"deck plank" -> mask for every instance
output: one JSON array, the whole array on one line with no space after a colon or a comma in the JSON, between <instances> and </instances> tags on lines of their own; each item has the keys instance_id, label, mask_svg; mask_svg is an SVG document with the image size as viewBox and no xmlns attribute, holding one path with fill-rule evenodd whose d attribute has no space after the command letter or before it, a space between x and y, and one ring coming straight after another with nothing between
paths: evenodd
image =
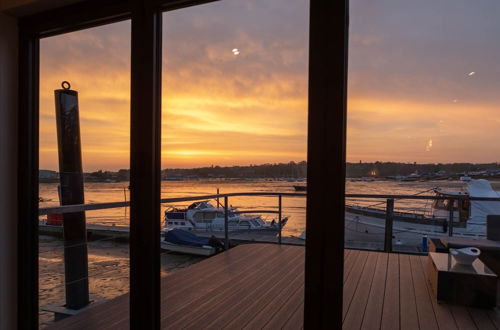
<instances>
[{"instance_id":1,"label":"deck plank","mask_svg":"<svg viewBox=\"0 0 500 330\"><path fill-rule=\"evenodd\" d=\"M389 254L387 268L385 284L384 301L382 310L381 329L394 330L400 328L400 298L399 275L399 254Z\"/></svg>"},{"instance_id":2,"label":"deck plank","mask_svg":"<svg viewBox=\"0 0 500 330\"><path fill-rule=\"evenodd\" d=\"M303 327L304 315L303 304L297 308L292 314L292 315L283 327L283 329L288 330L302 329Z\"/></svg>"},{"instance_id":3,"label":"deck plank","mask_svg":"<svg viewBox=\"0 0 500 330\"><path fill-rule=\"evenodd\" d=\"M497 329L494 324L488 316L487 311L488 310L476 308L468 308L469 313L471 316L477 328L483 330L492 330Z\"/></svg>"},{"instance_id":4,"label":"deck plank","mask_svg":"<svg viewBox=\"0 0 500 330\"><path fill-rule=\"evenodd\" d=\"M419 326L417 314L417 308L416 304L413 280L410 264L410 259L408 255L401 254L399 255L400 281L400 325L401 329L419 329Z\"/></svg>"},{"instance_id":5,"label":"deck plank","mask_svg":"<svg viewBox=\"0 0 500 330\"><path fill-rule=\"evenodd\" d=\"M353 298L361 277L362 271L364 267L368 257L368 251L359 251L359 255L354 266L351 271L351 274L345 282L343 290L343 320L345 320L346 315Z\"/></svg>"},{"instance_id":6,"label":"deck plank","mask_svg":"<svg viewBox=\"0 0 500 330\"><path fill-rule=\"evenodd\" d=\"M295 311L299 306L303 306L304 300L304 285L302 284L298 290L282 305L277 309L273 316L270 320L262 329L268 329L272 330L277 329L281 329L287 322L291 315L290 311Z\"/></svg>"},{"instance_id":7,"label":"deck plank","mask_svg":"<svg viewBox=\"0 0 500 330\"><path fill-rule=\"evenodd\" d=\"M441 304L437 302L436 298L436 294L427 278L428 257L426 256L419 257L420 263L420 268L423 275L423 278L427 288L428 293L431 298L431 302L438 325L439 329L448 329L453 330L458 329L450 309L447 304Z\"/></svg>"},{"instance_id":8,"label":"deck plank","mask_svg":"<svg viewBox=\"0 0 500 330\"><path fill-rule=\"evenodd\" d=\"M377 264L376 264L373 281L368 299L366 308L362 322L361 329L369 330L374 329L380 329L382 317L382 311L384 303L384 296L386 288L387 269L388 261L388 254L378 254Z\"/></svg>"},{"instance_id":9,"label":"deck plank","mask_svg":"<svg viewBox=\"0 0 500 330\"><path fill-rule=\"evenodd\" d=\"M413 283L419 326L422 329L428 329L430 330L435 329L439 329L432 304L431 297L428 292L426 284L426 276L422 273L420 263L420 256L414 255L409 257Z\"/></svg>"},{"instance_id":10,"label":"deck plank","mask_svg":"<svg viewBox=\"0 0 500 330\"><path fill-rule=\"evenodd\" d=\"M497 308L497 309L492 310L488 310L487 313L490 319L494 325L496 329L500 329L500 316L498 311L498 306ZM497 301L497 307L498 305L499 307L499 303ZM498 298L500 298L499 296Z\"/></svg>"},{"instance_id":11,"label":"deck plank","mask_svg":"<svg viewBox=\"0 0 500 330\"><path fill-rule=\"evenodd\" d=\"M478 329L475 324L466 307L454 305L449 305L452 314L454 319L457 326L460 330L469 330Z\"/></svg>"},{"instance_id":12,"label":"deck plank","mask_svg":"<svg viewBox=\"0 0 500 330\"><path fill-rule=\"evenodd\" d=\"M373 252L368 252L368 257L353 298L344 320L343 325L346 329L359 329L361 326L372 284L374 276L377 260L381 257L379 253Z\"/></svg>"},{"instance_id":13,"label":"deck plank","mask_svg":"<svg viewBox=\"0 0 500 330\"><path fill-rule=\"evenodd\" d=\"M356 250L351 250L353 251L349 254L349 258L345 260L344 265L344 279L343 283L345 284L348 279L353 267L357 264L361 253L360 252L362 251Z\"/></svg>"}]
</instances>

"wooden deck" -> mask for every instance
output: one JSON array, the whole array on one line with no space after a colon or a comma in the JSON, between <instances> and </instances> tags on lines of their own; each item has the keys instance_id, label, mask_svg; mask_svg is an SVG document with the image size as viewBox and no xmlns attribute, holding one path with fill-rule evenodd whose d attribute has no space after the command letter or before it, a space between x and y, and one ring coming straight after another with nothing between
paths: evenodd
<instances>
[{"instance_id":1,"label":"wooden deck","mask_svg":"<svg viewBox=\"0 0 500 330\"><path fill-rule=\"evenodd\" d=\"M191 329L241 329L280 328L301 330L303 321L304 268L304 248L296 246L261 244L240 245L240 246L174 273L162 279L162 327L170 329L186 328ZM345 329L500 329L500 313L496 310L488 310L438 304L433 297L432 290L426 278L427 256L422 256L351 250L345 250L344 302L343 311ZM96 306L78 315L53 324L49 329L128 329L128 294Z\"/></svg>"}]
</instances>

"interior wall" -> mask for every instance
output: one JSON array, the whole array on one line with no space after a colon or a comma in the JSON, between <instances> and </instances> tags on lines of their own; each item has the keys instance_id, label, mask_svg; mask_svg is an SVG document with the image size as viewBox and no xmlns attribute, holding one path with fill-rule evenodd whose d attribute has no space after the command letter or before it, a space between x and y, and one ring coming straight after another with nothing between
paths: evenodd
<instances>
[{"instance_id":1,"label":"interior wall","mask_svg":"<svg viewBox=\"0 0 500 330\"><path fill-rule=\"evenodd\" d=\"M16 314L17 273L17 192L17 120L18 66L17 62L18 50L18 37L17 20L0 12L0 329L16 329Z\"/></svg>"}]
</instances>

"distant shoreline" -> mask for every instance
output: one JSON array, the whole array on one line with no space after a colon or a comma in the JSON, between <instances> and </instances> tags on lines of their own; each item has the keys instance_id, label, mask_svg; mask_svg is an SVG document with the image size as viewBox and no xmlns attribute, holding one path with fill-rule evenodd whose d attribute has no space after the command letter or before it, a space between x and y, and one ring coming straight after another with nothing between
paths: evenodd
<instances>
[{"instance_id":1,"label":"distant shoreline","mask_svg":"<svg viewBox=\"0 0 500 330\"><path fill-rule=\"evenodd\" d=\"M417 180L436 180L459 179L463 176L468 176L472 178L495 178L500 179L500 164L496 162L479 164L467 163L432 164L402 163L393 162L351 163L347 162L346 167L346 177L351 178L361 178L368 177L372 178L400 180L406 177ZM174 181L180 181L204 179L239 180L265 179L276 180L304 180L307 176L307 161L295 162L241 166L215 166L185 169L165 169L161 171L161 180ZM117 171L99 171L84 173L85 182L129 182L130 174L130 169L121 169ZM58 182L58 172L50 170L40 170L39 181L45 183Z\"/></svg>"}]
</instances>

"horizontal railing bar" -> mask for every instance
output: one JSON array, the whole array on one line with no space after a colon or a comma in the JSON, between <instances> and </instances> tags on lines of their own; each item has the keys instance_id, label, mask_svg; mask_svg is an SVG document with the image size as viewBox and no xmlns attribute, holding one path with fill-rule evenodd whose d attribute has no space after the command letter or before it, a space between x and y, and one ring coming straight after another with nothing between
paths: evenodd
<instances>
[{"instance_id":1,"label":"horizontal railing bar","mask_svg":"<svg viewBox=\"0 0 500 330\"><path fill-rule=\"evenodd\" d=\"M130 206L130 201L124 202L115 202L103 203L85 204L58 206L43 208L39 208L39 215L44 215L54 213L69 213L94 210L125 207ZM278 196L280 195L290 197L306 197L306 193L283 193L261 192L247 192L245 193L232 193L209 195L194 196L190 197L170 198L162 199L160 200L161 204L191 201L196 201L219 198L222 197L257 196Z\"/></svg>"},{"instance_id":2,"label":"horizontal railing bar","mask_svg":"<svg viewBox=\"0 0 500 330\"><path fill-rule=\"evenodd\" d=\"M360 198L383 199L404 199L427 200L459 200L482 201L500 201L500 197L471 197L467 195L457 196L440 196L418 195L395 195L373 194L346 194L346 198Z\"/></svg>"},{"instance_id":3,"label":"horizontal railing bar","mask_svg":"<svg viewBox=\"0 0 500 330\"><path fill-rule=\"evenodd\" d=\"M231 213L238 214L243 214L260 213L258 214L262 213L279 214L279 211L271 210L253 210L251 211L234 211Z\"/></svg>"},{"instance_id":4,"label":"horizontal railing bar","mask_svg":"<svg viewBox=\"0 0 500 330\"><path fill-rule=\"evenodd\" d=\"M60 206L41 208L39 208L38 213L39 215L56 214L71 213L76 212L96 210L125 207L130 206L130 202L111 202L107 203L80 204Z\"/></svg>"},{"instance_id":5,"label":"horizontal railing bar","mask_svg":"<svg viewBox=\"0 0 500 330\"><path fill-rule=\"evenodd\" d=\"M346 198L384 199L402 199L425 200L459 200L482 201L500 201L500 198L486 197L470 197L466 195L462 196L439 196L417 195L396 195L374 194L345 194ZM45 215L55 213L69 213L114 208L118 208L130 206L130 201L125 201L123 202L112 202L104 203L84 204L60 206L48 207L39 209L38 215ZM261 192L246 192L242 193L232 193L186 197L160 199L161 204L169 203L173 203L191 201L196 201L226 197L260 196L265 197L279 196L290 197L307 197L307 193L283 193ZM266 212L260 211L260 213L268 213Z\"/></svg>"}]
</instances>

